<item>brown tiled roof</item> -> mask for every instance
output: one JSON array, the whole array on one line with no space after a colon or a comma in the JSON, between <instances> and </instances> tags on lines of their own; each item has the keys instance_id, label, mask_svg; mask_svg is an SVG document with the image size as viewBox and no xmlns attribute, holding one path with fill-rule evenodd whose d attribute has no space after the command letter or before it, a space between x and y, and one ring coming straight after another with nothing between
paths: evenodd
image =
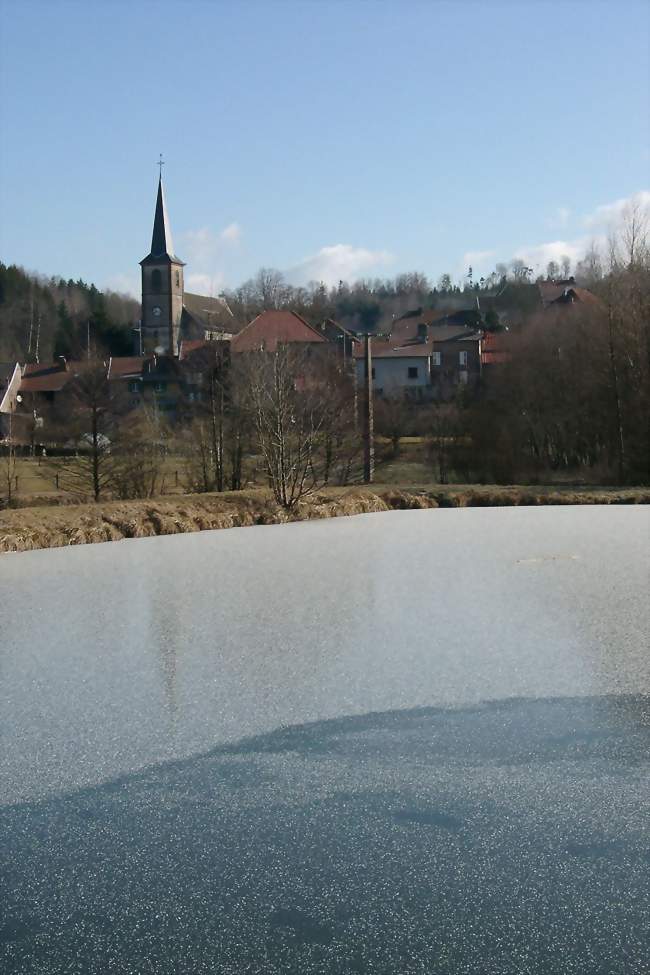
<instances>
[{"instance_id":1,"label":"brown tiled roof","mask_svg":"<svg viewBox=\"0 0 650 975\"><path fill-rule=\"evenodd\" d=\"M429 326L426 341L410 340L404 341L401 332L393 332L389 338L375 339L371 347L373 357L390 358L400 358L423 357L432 355L434 351L440 349L441 344L452 341L478 341L481 336L480 332L460 326L443 326ZM360 344L353 349L354 358L362 359L364 355L364 346Z\"/></svg>"},{"instance_id":2,"label":"brown tiled roof","mask_svg":"<svg viewBox=\"0 0 650 975\"><path fill-rule=\"evenodd\" d=\"M52 363L29 363L24 366L22 379L19 389L19 393L56 392L63 388L72 377L72 373L68 372L65 361L59 361Z\"/></svg>"},{"instance_id":3,"label":"brown tiled roof","mask_svg":"<svg viewBox=\"0 0 650 975\"><path fill-rule=\"evenodd\" d=\"M225 298L205 296L184 292L183 299L183 306L192 317L206 326L216 328L222 328L228 331L234 331L236 327L235 320Z\"/></svg>"},{"instance_id":4,"label":"brown tiled roof","mask_svg":"<svg viewBox=\"0 0 650 975\"><path fill-rule=\"evenodd\" d=\"M270 352L276 352L278 344L295 343L325 343L326 339L304 319L295 312L283 310L270 310L263 312L254 319L237 335L232 339L231 348L233 352L257 351L263 349Z\"/></svg>"},{"instance_id":5,"label":"brown tiled roof","mask_svg":"<svg viewBox=\"0 0 650 975\"><path fill-rule=\"evenodd\" d=\"M184 360L192 353L198 350L211 345L212 344L209 340L201 339L192 340L184 339L180 342L179 355L179 360Z\"/></svg>"},{"instance_id":6,"label":"brown tiled roof","mask_svg":"<svg viewBox=\"0 0 650 975\"><path fill-rule=\"evenodd\" d=\"M434 349L434 343L431 341L416 343L395 347L393 343L389 340L383 339L377 339L372 342L371 349L372 358L417 358L431 356ZM365 352L363 345L353 348L353 355L355 359L363 359Z\"/></svg>"},{"instance_id":7,"label":"brown tiled roof","mask_svg":"<svg viewBox=\"0 0 650 975\"><path fill-rule=\"evenodd\" d=\"M208 340L204 339L192 340L183 339L181 342L179 353L179 360L184 361L205 349L216 351L229 349L230 343L228 340Z\"/></svg>"},{"instance_id":8,"label":"brown tiled roof","mask_svg":"<svg viewBox=\"0 0 650 975\"><path fill-rule=\"evenodd\" d=\"M600 301L593 293L588 290L577 286L571 281L543 281L538 283L538 287L543 304L547 307L551 304L575 301L582 303L596 305L601 305Z\"/></svg>"},{"instance_id":9,"label":"brown tiled roof","mask_svg":"<svg viewBox=\"0 0 650 975\"><path fill-rule=\"evenodd\" d=\"M108 380L127 378L133 376L140 376L144 370L145 363L149 361L147 358L138 356L125 356L123 357L111 357L109 364L108 375Z\"/></svg>"},{"instance_id":10,"label":"brown tiled roof","mask_svg":"<svg viewBox=\"0 0 650 975\"><path fill-rule=\"evenodd\" d=\"M106 363L96 360L60 360L53 363L28 363L23 368L23 375L19 389L19 393L54 392L59 391L71 380L80 374Z\"/></svg>"}]
</instances>

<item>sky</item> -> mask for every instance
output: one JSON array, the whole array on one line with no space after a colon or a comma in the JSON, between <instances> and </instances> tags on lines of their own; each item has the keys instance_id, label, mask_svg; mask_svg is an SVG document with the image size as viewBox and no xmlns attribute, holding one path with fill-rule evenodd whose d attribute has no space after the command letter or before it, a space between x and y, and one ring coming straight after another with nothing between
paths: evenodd
<instances>
[{"instance_id":1,"label":"sky","mask_svg":"<svg viewBox=\"0 0 650 975\"><path fill-rule=\"evenodd\" d=\"M435 280L446 271L459 281L472 265L475 277L517 256L538 270L563 253L577 260L593 238L601 238L628 198L650 201L650 5L632 0L425 2L418 0L211 0L128 0L96 0L92 2L0 0L0 259L43 274L79 279L139 296L139 261L149 252L160 154L176 253L186 262L186 289L211 294L239 284L263 266L277 268L293 283L349 281L418 269Z\"/></svg>"}]
</instances>

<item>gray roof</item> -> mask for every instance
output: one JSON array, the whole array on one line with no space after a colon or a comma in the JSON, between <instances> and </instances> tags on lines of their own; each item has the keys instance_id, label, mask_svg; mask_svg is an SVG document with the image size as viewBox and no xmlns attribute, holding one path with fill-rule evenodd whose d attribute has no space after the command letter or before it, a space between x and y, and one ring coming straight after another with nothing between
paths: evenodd
<instances>
[{"instance_id":1,"label":"gray roof","mask_svg":"<svg viewBox=\"0 0 650 975\"><path fill-rule=\"evenodd\" d=\"M242 327L235 319L229 306L224 298L198 295L184 291L183 300L183 309L184 315L188 316L201 328L208 331L213 330L220 330L232 334L237 333Z\"/></svg>"},{"instance_id":2,"label":"gray roof","mask_svg":"<svg viewBox=\"0 0 650 975\"><path fill-rule=\"evenodd\" d=\"M146 260L165 258L177 263L183 263L175 256L164 192L162 177L159 181L151 247L151 251Z\"/></svg>"}]
</instances>

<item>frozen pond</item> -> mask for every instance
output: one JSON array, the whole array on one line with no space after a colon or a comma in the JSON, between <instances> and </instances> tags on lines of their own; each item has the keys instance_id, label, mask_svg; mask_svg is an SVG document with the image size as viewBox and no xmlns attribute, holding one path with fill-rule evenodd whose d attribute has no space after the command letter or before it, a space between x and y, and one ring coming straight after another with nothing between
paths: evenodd
<instances>
[{"instance_id":1,"label":"frozen pond","mask_svg":"<svg viewBox=\"0 0 650 975\"><path fill-rule=\"evenodd\" d=\"M328 521L213 532L0 556L1 628L0 677L1 801L12 802L92 784L170 757L185 757L218 744L287 725L346 715L430 705L457 705L514 697L546 697L650 692L648 589L649 519L646 507L546 507L399 512Z\"/></svg>"},{"instance_id":2,"label":"frozen pond","mask_svg":"<svg viewBox=\"0 0 650 975\"><path fill-rule=\"evenodd\" d=\"M541 507L400 512L286 526L253 528L0 556L2 635L0 664L0 970L9 973L198 973L442 975L641 975L647 973L650 847L649 511L643 507Z\"/></svg>"}]
</instances>

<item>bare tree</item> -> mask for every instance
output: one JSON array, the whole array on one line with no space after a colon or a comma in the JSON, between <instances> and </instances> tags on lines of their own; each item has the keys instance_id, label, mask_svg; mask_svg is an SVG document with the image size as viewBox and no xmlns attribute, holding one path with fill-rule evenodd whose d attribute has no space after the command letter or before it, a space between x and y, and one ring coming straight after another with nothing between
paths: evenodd
<instances>
[{"instance_id":1,"label":"bare tree","mask_svg":"<svg viewBox=\"0 0 650 975\"><path fill-rule=\"evenodd\" d=\"M127 414L115 429L110 445L110 451L105 458L105 482L112 495L121 499L154 497L163 490L165 458L169 433L158 411L142 407Z\"/></svg>"},{"instance_id":2,"label":"bare tree","mask_svg":"<svg viewBox=\"0 0 650 975\"><path fill-rule=\"evenodd\" d=\"M438 479L441 484L448 483L453 452L460 429L460 419L458 407L452 403L437 403L431 407L429 427L430 433L427 443L428 456L437 468Z\"/></svg>"},{"instance_id":3,"label":"bare tree","mask_svg":"<svg viewBox=\"0 0 650 975\"><path fill-rule=\"evenodd\" d=\"M105 363L91 363L69 382L65 390L65 395L58 410L58 422L61 438L66 439L75 452L74 456L62 457L55 462L60 486L71 493L91 496L96 503L108 488L112 477L111 464L111 438L120 409L120 397L116 389L108 382Z\"/></svg>"},{"instance_id":4,"label":"bare tree","mask_svg":"<svg viewBox=\"0 0 650 975\"><path fill-rule=\"evenodd\" d=\"M390 440L393 457L396 457L399 451L400 439L405 435L410 416L410 412L403 393L378 397L375 406L375 431L381 436Z\"/></svg>"},{"instance_id":5,"label":"bare tree","mask_svg":"<svg viewBox=\"0 0 650 975\"><path fill-rule=\"evenodd\" d=\"M277 502L287 509L293 509L300 500L327 482L335 457L332 430L340 404L337 396L333 395L320 356L296 345L279 346L275 353L249 353L242 365L246 372L250 411L258 447L263 457L270 486ZM327 441L329 435L330 440L328 456Z\"/></svg>"},{"instance_id":6,"label":"bare tree","mask_svg":"<svg viewBox=\"0 0 650 975\"><path fill-rule=\"evenodd\" d=\"M7 422L7 435L4 441L2 459L2 480L4 484L5 492L5 502L7 507L11 507L14 502L14 486L16 481L17 469L17 465L16 446L14 436L14 422L13 413L9 412Z\"/></svg>"}]
</instances>

